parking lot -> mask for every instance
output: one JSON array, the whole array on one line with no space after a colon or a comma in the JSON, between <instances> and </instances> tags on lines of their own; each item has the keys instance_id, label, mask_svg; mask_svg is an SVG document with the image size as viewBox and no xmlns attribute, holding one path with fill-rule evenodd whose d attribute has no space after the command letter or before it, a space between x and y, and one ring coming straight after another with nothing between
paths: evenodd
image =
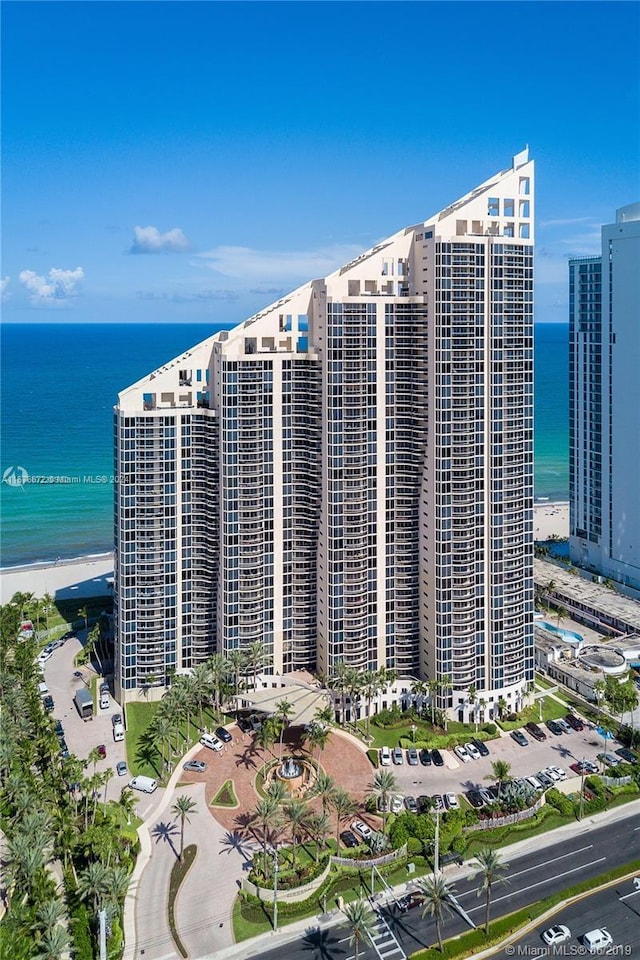
<instances>
[{"instance_id":1,"label":"parking lot","mask_svg":"<svg viewBox=\"0 0 640 960\"><path fill-rule=\"evenodd\" d=\"M97 675L91 666L82 667L79 671L84 679L75 678L74 674L78 669L74 665L74 658L81 648L80 639L72 638L55 650L44 665L44 679L54 702L54 708L51 714L54 720L60 720L64 729L64 736L70 753L85 760L93 748L104 744L107 758L98 760L96 767L98 773L112 768L114 775L107 785L107 796L116 798L129 779L129 775L119 777L115 775L116 764L120 761L126 761L125 741L114 743L112 731L112 715L122 712L119 705L110 696L110 707L104 710L98 709L91 720L81 720L73 700L76 689L84 687L91 690L91 681ZM93 774L93 763L88 772Z\"/></svg>"},{"instance_id":2,"label":"parking lot","mask_svg":"<svg viewBox=\"0 0 640 960\"><path fill-rule=\"evenodd\" d=\"M580 777L569 767L584 758L597 763L596 755L604 750L602 738L586 724L582 732L573 731L556 736L544 728L547 738L545 742L538 742L527 734L528 746L520 746L507 734L486 743L489 750L489 756L463 763L451 750L440 750L444 763L443 767L416 765L408 765L407 751L403 750L403 761L401 765L393 764L385 769L392 771L398 782L398 792L415 796L465 792L486 787L492 779L492 763L498 760L506 761L510 766L510 776L519 778L533 775L551 765L556 765L565 770L568 780L574 778L578 787ZM612 740L607 742L607 752L612 753L620 745Z\"/></svg>"}]
</instances>

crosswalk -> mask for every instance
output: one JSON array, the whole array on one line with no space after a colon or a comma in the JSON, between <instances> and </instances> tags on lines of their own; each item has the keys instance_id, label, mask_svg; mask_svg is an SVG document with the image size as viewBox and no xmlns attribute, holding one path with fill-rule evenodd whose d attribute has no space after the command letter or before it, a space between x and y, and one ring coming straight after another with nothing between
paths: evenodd
<instances>
[{"instance_id":1,"label":"crosswalk","mask_svg":"<svg viewBox=\"0 0 640 960\"><path fill-rule=\"evenodd\" d=\"M376 919L371 929L370 936L371 943L377 954L380 960L406 960L406 954L400 945L391 928L385 918L381 913L376 911Z\"/></svg>"}]
</instances>

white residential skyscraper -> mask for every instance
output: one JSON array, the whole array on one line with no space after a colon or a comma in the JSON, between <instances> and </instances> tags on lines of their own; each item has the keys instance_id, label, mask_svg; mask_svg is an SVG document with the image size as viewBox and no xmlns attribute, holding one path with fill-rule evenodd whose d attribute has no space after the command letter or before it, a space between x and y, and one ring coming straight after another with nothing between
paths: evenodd
<instances>
[{"instance_id":1,"label":"white residential skyscraper","mask_svg":"<svg viewBox=\"0 0 640 960\"><path fill-rule=\"evenodd\" d=\"M640 336L640 202L617 210L615 223L602 227L602 256L570 260L570 495L571 499L570 556L575 563L640 590Z\"/></svg>"},{"instance_id":2,"label":"white residential skyscraper","mask_svg":"<svg viewBox=\"0 0 640 960\"><path fill-rule=\"evenodd\" d=\"M173 668L188 668L212 653L265 642L276 674L307 667L329 676L341 660L364 670L388 665L401 677L450 678L441 701L455 715L468 716L474 690L484 712L502 697L515 709L533 679L533 164L525 150L504 170L437 215L400 231L325 278L311 281L232 330L215 335L121 393L115 415L116 474L116 681L124 699L132 699L148 681L162 685Z\"/></svg>"}]
</instances>

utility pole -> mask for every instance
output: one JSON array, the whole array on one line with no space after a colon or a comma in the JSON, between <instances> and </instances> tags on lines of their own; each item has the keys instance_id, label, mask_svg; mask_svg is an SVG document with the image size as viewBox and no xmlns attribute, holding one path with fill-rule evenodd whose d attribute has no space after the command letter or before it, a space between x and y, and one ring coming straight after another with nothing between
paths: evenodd
<instances>
[{"instance_id":1,"label":"utility pole","mask_svg":"<svg viewBox=\"0 0 640 960\"><path fill-rule=\"evenodd\" d=\"M275 934L278 930L277 895L278 872L279 868L277 845L273 848L274 862L274 891L273 914L273 930Z\"/></svg>"},{"instance_id":2,"label":"utility pole","mask_svg":"<svg viewBox=\"0 0 640 960\"><path fill-rule=\"evenodd\" d=\"M436 808L436 820L434 844L434 876L438 875L439 871L439 824L440 810Z\"/></svg>"},{"instance_id":3,"label":"utility pole","mask_svg":"<svg viewBox=\"0 0 640 960\"><path fill-rule=\"evenodd\" d=\"M584 809L584 789L585 775L586 771L585 768L586 758L583 757L580 764L581 772L581 790L580 799L579 820L582 820Z\"/></svg>"},{"instance_id":4,"label":"utility pole","mask_svg":"<svg viewBox=\"0 0 640 960\"><path fill-rule=\"evenodd\" d=\"M106 960L107 956L106 943L106 911L102 909L98 912L99 926L99 954L100 960Z\"/></svg>"}]
</instances>

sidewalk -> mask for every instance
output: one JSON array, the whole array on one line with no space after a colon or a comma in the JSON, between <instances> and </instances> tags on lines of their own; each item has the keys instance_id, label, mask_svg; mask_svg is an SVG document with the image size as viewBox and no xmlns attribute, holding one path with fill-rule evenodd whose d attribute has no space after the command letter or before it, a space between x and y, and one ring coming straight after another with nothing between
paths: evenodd
<instances>
[{"instance_id":1,"label":"sidewalk","mask_svg":"<svg viewBox=\"0 0 640 960\"><path fill-rule=\"evenodd\" d=\"M269 932L218 951L199 955L192 960L248 960L259 955L263 952L288 943L302 936L310 929L320 928L325 929L345 922L345 916L339 911L334 909L327 918L317 916L294 922L281 929L277 933ZM590 827L599 827L632 817L640 815L640 800L636 800L612 810L599 813L580 821L557 828L545 836L552 837L554 843L564 841L572 837L581 837ZM498 851L507 863L539 848L545 837L539 836L516 842ZM462 867L447 874L449 882L453 885L472 870L473 857ZM409 881L394 888L395 894L401 894L415 888L414 882Z\"/></svg>"}]
</instances>

